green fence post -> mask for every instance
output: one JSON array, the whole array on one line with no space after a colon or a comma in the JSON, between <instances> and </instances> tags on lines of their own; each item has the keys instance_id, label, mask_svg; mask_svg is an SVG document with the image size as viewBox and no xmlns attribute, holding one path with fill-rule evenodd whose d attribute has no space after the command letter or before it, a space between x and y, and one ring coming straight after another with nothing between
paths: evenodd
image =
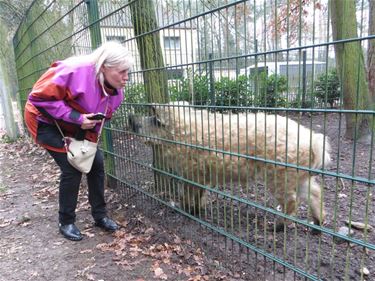
<instances>
[{"instance_id":1,"label":"green fence post","mask_svg":"<svg viewBox=\"0 0 375 281\"><path fill-rule=\"evenodd\" d=\"M305 108L307 107L306 102L306 88L307 78L306 65L307 55L306 50L303 50L302 53L303 57L302 74L302 107Z\"/></svg>"},{"instance_id":2,"label":"green fence post","mask_svg":"<svg viewBox=\"0 0 375 281\"><path fill-rule=\"evenodd\" d=\"M99 11L98 4L97 0L85 0L86 5L87 7L89 26L90 35L91 39L91 43L92 49L95 49L100 46L102 42L101 38L100 25L98 21L100 17L99 16Z\"/></svg>"},{"instance_id":3,"label":"green fence post","mask_svg":"<svg viewBox=\"0 0 375 281\"><path fill-rule=\"evenodd\" d=\"M210 104L211 106L215 106L216 104L215 92L214 85L214 68L212 60L213 59L213 55L211 52L209 55L209 70L210 88Z\"/></svg>"},{"instance_id":4,"label":"green fence post","mask_svg":"<svg viewBox=\"0 0 375 281\"><path fill-rule=\"evenodd\" d=\"M107 184L112 188L116 188L116 180L112 177L116 175L114 156L113 158L113 143L112 134L110 130L110 122L107 122L102 134L103 150L110 153L104 153L105 164L107 177ZM101 45L102 42L99 19L100 19L99 13L98 2L97 0L86 0L85 2L87 6L88 17L91 42L92 49L95 49Z\"/></svg>"}]
</instances>

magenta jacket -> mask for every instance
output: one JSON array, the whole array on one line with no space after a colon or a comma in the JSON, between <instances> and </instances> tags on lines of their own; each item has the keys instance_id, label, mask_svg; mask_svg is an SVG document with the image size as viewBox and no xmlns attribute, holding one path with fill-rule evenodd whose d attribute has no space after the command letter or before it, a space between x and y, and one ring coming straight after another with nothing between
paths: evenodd
<instances>
[{"instance_id":1,"label":"magenta jacket","mask_svg":"<svg viewBox=\"0 0 375 281\"><path fill-rule=\"evenodd\" d=\"M120 105L123 99L123 94L121 89L114 89L109 87L105 87L106 92L110 95L106 96L95 74L95 65L88 62L76 62L71 60L59 61L55 62L39 79L35 84L28 98L25 108L25 122L31 134L37 142L46 148L56 151L64 151L60 141L48 143L51 136L42 136L45 132L47 127L49 132L56 127L53 120L57 120L67 136L74 136L79 130L83 120L82 114L100 112L104 113L107 102L108 106L106 114L106 119L110 119L113 113ZM85 130L85 138L94 141L100 126L98 125L92 130Z\"/></svg>"}]
</instances>

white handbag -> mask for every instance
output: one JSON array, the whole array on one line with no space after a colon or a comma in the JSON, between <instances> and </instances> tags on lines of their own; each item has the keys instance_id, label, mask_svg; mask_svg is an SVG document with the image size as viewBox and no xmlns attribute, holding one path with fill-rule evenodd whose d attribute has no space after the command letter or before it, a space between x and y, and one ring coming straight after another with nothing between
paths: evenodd
<instances>
[{"instance_id":1,"label":"white handbag","mask_svg":"<svg viewBox=\"0 0 375 281\"><path fill-rule=\"evenodd\" d=\"M75 168L83 173L89 173L92 167L95 156L97 151L97 147L98 143L93 142L86 140L78 140L74 138L70 137L64 137L65 146L67 151L67 158L69 163Z\"/></svg>"},{"instance_id":2,"label":"white handbag","mask_svg":"<svg viewBox=\"0 0 375 281\"><path fill-rule=\"evenodd\" d=\"M58 123L54 120L56 125L58 128L63 138L65 144L64 145L67 153L67 157L68 161L74 168L83 173L89 173L92 167L95 157L99 140L104 124L105 119L103 119L101 123L100 129L98 133L97 142L92 142L86 139L82 140L78 140L72 137L65 137Z\"/></svg>"}]
</instances>

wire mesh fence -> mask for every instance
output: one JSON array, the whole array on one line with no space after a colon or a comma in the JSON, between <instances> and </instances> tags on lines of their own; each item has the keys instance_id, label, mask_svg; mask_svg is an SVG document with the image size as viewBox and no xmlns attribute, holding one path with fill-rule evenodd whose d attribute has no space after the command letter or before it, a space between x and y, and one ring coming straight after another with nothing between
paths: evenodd
<instances>
[{"instance_id":1,"label":"wire mesh fence","mask_svg":"<svg viewBox=\"0 0 375 281\"><path fill-rule=\"evenodd\" d=\"M221 256L243 280L371 280L374 275L375 250L374 217L374 110L371 61L373 40L371 14L373 7L365 1L319 1L161 1L142 0L138 1L34 1L14 38L14 42L21 102L25 101L31 86L53 61L88 52L105 41L116 40L127 46L137 60L125 91L125 101L105 129L103 148L106 156L106 171L108 177L127 202L137 202L145 211L154 216L163 205L172 211L164 219L170 227L188 232L212 253ZM351 22L340 24L338 15L355 20Z\"/></svg>"}]
</instances>

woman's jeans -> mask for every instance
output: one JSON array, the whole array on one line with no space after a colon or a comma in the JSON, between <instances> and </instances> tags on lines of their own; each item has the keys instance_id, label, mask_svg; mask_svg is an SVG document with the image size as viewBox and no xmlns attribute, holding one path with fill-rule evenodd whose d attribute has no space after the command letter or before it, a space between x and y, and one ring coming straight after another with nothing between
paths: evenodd
<instances>
[{"instance_id":1,"label":"woman's jeans","mask_svg":"<svg viewBox=\"0 0 375 281\"><path fill-rule=\"evenodd\" d=\"M70 165L67 159L67 154L47 150L60 168L61 172L59 190L59 223L63 225L74 223L76 218L75 211L76 209L82 173ZM87 175L89 202L91 206L91 212L94 220L98 220L106 216L106 206L104 196L104 178L105 174L104 171L103 156L101 151L97 150L91 171Z\"/></svg>"}]
</instances>

